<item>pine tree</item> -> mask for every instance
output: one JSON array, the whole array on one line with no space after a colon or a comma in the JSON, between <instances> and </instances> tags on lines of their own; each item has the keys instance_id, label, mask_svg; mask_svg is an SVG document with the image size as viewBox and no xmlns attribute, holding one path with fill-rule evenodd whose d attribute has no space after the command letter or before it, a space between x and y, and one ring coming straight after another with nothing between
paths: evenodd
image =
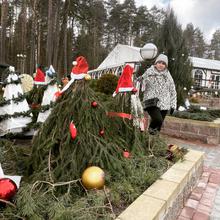
<instances>
[{"instance_id":1,"label":"pine tree","mask_svg":"<svg viewBox=\"0 0 220 220\"><path fill-rule=\"evenodd\" d=\"M183 37L183 33L181 27L178 23L173 11L171 10L167 15L161 27L160 31L158 35L157 44L156 44L160 52L165 53L168 57L169 61L169 65L168 67L171 74L174 80L176 86L177 94L177 99L178 105L183 104L185 96L184 86L189 90L191 88L192 80L191 72L192 68L191 64L188 58L188 53L185 41Z\"/></svg>"},{"instance_id":2,"label":"pine tree","mask_svg":"<svg viewBox=\"0 0 220 220\"><path fill-rule=\"evenodd\" d=\"M82 54L84 54L87 58L88 56L88 61L90 64L91 68L96 68L106 55L107 54L103 54L104 52L102 44L103 40L105 24L106 24L106 10L102 1L97 1L91 0L90 2L86 1L85 4L85 9L83 17L81 21L82 25L79 31L80 33L77 38L76 42L76 46L78 51L77 55Z\"/></svg>"},{"instance_id":3,"label":"pine tree","mask_svg":"<svg viewBox=\"0 0 220 220\"><path fill-rule=\"evenodd\" d=\"M187 25L183 33L183 36L185 40L189 55L192 56L194 56L195 50L194 43L195 45L194 40L194 27L192 23L191 23L187 24Z\"/></svg>"},{"instance_id":4,"label":"pine tree","mask_svg":"<svg viewBox=\"0 0 220 220\"><path fill-rule=\"evenodd\" d=\"M51 158L51 170L54 181L67 181L74 178L79 178L86 167L90 165L97 165L106 169L115 171L124 170L123 165L122 154L124 146L126 146L126 142L117 135L117 128L113 127L106 115L106 111L103 105L99 101L99 99L85 81L81 82L76 82L72 88L67 90L57 102L48 119L42 126L33 142L33 149L30 162L31 168L38 177L43 171L43 176L48 176L48 169L46 173L45 171L48 165L48 159ZM71 121L75 124L78 134L75 140L72 140L69 130L69 128ZM97 107L92 107L92 103L94 102L98 103ZM104 131L104 134L99 133Z\"/></svg>"},{"instance_id":5,"label":"pine tree","mask_svg":"<svg viewBox=\"0 0 220 220\"><path fill-rule=\"evenodd\" d=\"M138 8L137 11L136 15L134 19L133 30L133 35L135 36L134 41L134 45L137 46L141 47L145 45L147 41L148 42L154 42L156 37L158 33L158 30L161 24L161 20L164 19L164 11L158 9L154 6L152 9L148 10L146 7L142 6Z\"/></svg>"},{"instance_id":6,"label":"pine tree","mask_svg":"<svg viewBox=\"0 0 220 220\"><path fill-rule=\"evenodd\" d=\"M217 29L213 35L211 42L211 49L215 51L215 56L214 54L215 59L220 60L220 29L218 29L218 31Z\"/></svg>"},{"instance_id":7,"label":"pine tree","mask_svg":"<svg viewBox=\"0 0 220 220\"><path fill-rule=\"evenodd\" d=\"M201 59L204 55L205 48L205 44L203 34L199 28L196 28L194 34L193 38L194 37L195 46L194 44L195 52L194 56L199 57L201 57Z\"/></svg>"}]
</instances>

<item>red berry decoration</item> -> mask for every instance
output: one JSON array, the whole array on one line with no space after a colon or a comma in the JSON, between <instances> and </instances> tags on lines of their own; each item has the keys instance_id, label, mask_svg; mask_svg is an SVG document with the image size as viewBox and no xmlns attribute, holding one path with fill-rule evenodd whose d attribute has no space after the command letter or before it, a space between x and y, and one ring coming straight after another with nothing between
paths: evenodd
<instances>
[{"instance_id":1,"label":"red berry decoration","mask_svg":"<svg viewBox=\"0 0 220 220\"><path fill-rule=\"evenodd\" d=\"M98 106L97 102L93 101L91 104L92 107L95 108Z\"/></svg>"},{"instance_id":2,"label":"red berry decoration","mask_svg":"<svg viewBox=\"0 0 220 220\"><path fill-rule=\"evenodd\" d=\"M100 130L99 133L100 136L104 136L104 132L105 134L104 130Z\"/></svg>"},{"instance_id":3,"label":"red berry decoration","mask_svg":"<svg viewBox=\"0 0 220 220\"><path fill-rule=\"evenodd\" d=\"M130 158L130 153L125 149L123 152L123 157L126 158Z\"/></svg>"},{"instance_id":4,"label":"red berry decoration","mask_svg":"<svg viewBox=\"0 0 220 220\"><path fill-rule=\"evenodd\" d=\"M17 190L17 186L11 179L7 178L1 178L0 181L0 199L6 200L6 201L10 200L13 196L15 196Z\"/></svg>"},{"instance_id":5,"label":"red berry decoration","mask_svg":"<svg viewBox=\"0 0 220 220\"><path fill-rule=\"evenodd\" d=\"M77 130L73 122L71 122L69 127L71 136L73 140L76 138L77 134Z\"/></svg>"},{"instance_id":6,"label":"red berry decoration","mask_svg":"<svg viewBox=\"0 0 220 220\"><path fill-rule=\"evenodd\" d=\"M136 94L137 93L137 89L135 88L133 88L132 91L133 94Z\"/></svg>"}]
</instances>

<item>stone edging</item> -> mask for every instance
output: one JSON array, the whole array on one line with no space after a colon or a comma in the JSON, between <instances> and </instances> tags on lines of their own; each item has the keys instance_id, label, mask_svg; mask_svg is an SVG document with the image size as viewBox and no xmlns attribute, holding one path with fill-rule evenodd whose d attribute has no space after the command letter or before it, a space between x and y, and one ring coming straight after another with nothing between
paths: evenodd
<instances>
[{"instance_id":1,"label":"stone edging","mask_svg":"<svg viewBox=\"0 0 220 220\"><path fill-rule=\"evenodd\" d=\"M169 169L154 183L141 195L124 211L118 216L116 220L172 220L176 218L180 212L184 205L184 203L201 175L203 169L204 153L199 151L191 150L185 155L183 162L178 162Z\"/></svg>"}]
</instances>

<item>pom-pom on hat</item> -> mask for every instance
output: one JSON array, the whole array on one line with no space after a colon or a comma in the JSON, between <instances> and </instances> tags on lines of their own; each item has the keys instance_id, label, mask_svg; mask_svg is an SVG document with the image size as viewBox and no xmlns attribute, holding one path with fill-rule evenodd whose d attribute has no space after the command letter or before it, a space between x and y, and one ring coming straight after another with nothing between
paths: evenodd
<instances>
[{"instance_id":1,"label":"pom-pom on hat","mask_svg":"<svg viewBox=\"0 0 220 220\"><path fill-rule=\"evenodd\" d=\"M162 54L161 54L156 58L155 63L155 64L160 61L164 62L165 63L166 63L167 68L168 66L168 57L166 55Z\"/></svg>"},{"instance_id":2,"label":"pom-pom on hat","mask_svg":"<svg viewBox=\"0 0 220 220\"><path fill-rule=\"evenodd\" d=\"M88 71L88 64L86 58L82 56L78 56L80 57L77 57L76 62L73 62L73 65L75 65L72 69L71 73L71 77L75 79L80 79L84 78Z\"/></svg>"},{"instance_id":3,"label":"pom-pom on hat","mask_svg":"<svg viewBox=\"0 0 220 220\"><path fill-rule=\"evenodd\" d=\"M50 65L50 67L45 71L47 72L45 72L47 76L52 78L53 77L54 77L56 73L52 65Z\"/></svg>"},{"instance_id":4,"label":"pom-pom on hat","mask_svg":"<svg viewBox=\"0 0 220 220\"><path fill-rule=\"evenodd\" d=\"M137 91L135 87L133 85L132 79L132 75L134 71L134 68L130 66L132 65L127 64L124 68L122 73L118 81L118 84L116 90L113 94L114 97L117 93L124 92L133 91Z\"/></svg>"},{"instance_id":5,"label":"pom-pom on hat","mask_svg":"<svg viewBox=\"0 0 220 220\"><path fill-rule=\"evenodd\" d=\"M36 74L34 80L34 84L41 85L45 84L45 75L43 71L38 67L36 71Z\"/></svg>"}]
</instances>

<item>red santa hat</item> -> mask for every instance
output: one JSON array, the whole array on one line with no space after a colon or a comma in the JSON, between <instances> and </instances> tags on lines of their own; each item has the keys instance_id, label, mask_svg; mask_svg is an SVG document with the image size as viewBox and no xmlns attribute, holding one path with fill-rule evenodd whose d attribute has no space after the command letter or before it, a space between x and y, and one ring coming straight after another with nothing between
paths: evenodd
<instances>
[{"instance_id":1,"label":"red santa hat","mask_svg":"<svg viewBox=\"0 0 220 220\"><path fill-rule=\"evenodd\" d=\"M80 57L77 57L76 62L73 62L73 65L75 65L72 69L71 73L71 77L75 79L80 79L84 78L88 71L88 64L86 58L82 56L78 56Z\"/></svg>"},{"instance_id":2,"label":"red santa hat","mask_svg":"<svg viewBox=\"0 0 220 220\"><path fill-rule=\"evenodd\" d=\"M37 68L35 77L34 78L34 83L40 85L41 84L45 84L46 83L45 80L45 75L43 71L39 68Z\"/></svg>"},{"instance_id":3,"label":"red santa hat","mask_svg":"<svg viewBox=\"0 0 220 220\"><path fill-rule=\"evenodd\" d=\"M134 71L134 68L130 66L132 65L127 64L124 68L122 73L118 81L118 84L116 90L113 95L114 97L117 93L124 92L132 91L136 92L137 91L135 87L133 85L132 79L132 75Z\"/></svg>"}]
</instances>

